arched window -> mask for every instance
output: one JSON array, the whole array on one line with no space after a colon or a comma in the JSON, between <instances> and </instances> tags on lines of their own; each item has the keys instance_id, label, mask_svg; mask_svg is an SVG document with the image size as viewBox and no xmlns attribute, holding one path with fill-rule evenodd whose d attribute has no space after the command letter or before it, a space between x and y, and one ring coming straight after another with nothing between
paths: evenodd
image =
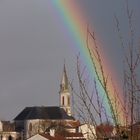
<instances>
[{"instance_id":1,"label":"arched window","mask_svg":"<svg viewBox=\"0 0 140 140\"><path fill-rule=\"evenodd\" d=\"M32 123L30 123L29 126L29 131L32 131Z\"/></svg>"},{"instance_id":2,"label":"arched window","mask_svg":"<svg viewBox=\"0 0 140 140\"><path fill-rule=\"evenodd\" d=\"M70 97L68 95L68 106L70 106Z\"/></svg>"},{"instance_id":3,"label":"arched window","mask_svg":"<svg viewBox=\"0 0 140 140\"><path fill-rule=\"evenodd\" d=\"M63 106L65 102L64 101L64 96L62 96L62 104Z\"/></svg>"}]
</instances>

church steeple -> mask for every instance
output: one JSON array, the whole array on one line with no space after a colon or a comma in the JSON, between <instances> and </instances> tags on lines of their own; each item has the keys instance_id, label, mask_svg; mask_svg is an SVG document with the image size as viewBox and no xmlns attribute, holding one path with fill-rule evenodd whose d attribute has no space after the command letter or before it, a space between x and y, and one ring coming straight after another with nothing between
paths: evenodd
<instances>
[{"instance_id":1,"label":"church steeple","mask_svg":"<svg viewBox=\"0 0 140 140\"><path fill-rule=\"evenodd\" d=\"M67 74L66 70L65 63L64 64L63 72L62 79L60 86L60 90L61 92L68 91L69 91L69 87Z\"/></svg>"},{"instance_id":2,"label":"church steeple","mask_svg":"<svg viewBox=\"0 0 140 140\"><path fill-rule=\"evenodd\" d=\"M65 63L64 64L63 73L61 82L60 87L60 107L62 108L66 111L69 116L71 116L71 106L70 99L71 101L70 96L70 92L69 87L68 76L67 75Z\"/></svg>"}]
</instances>

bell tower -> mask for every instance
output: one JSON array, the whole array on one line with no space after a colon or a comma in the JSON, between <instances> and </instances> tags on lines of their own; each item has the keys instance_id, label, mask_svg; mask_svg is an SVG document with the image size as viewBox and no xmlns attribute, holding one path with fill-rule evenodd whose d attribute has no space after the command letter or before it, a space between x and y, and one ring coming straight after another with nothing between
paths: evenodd
<instances>
[{"instance_id":1,"label":"bell tower","mask_svg":"<svg viewBox=\"0 0 140 140\"><path fill-rule=\"evenodd\" d=\"M62 78L60 86L60 107L64 109L70 117L71 115L71 99L70 95L69 84L66 70L65 63L64 66L63 71Z\"/></svg>"}]
</instances>

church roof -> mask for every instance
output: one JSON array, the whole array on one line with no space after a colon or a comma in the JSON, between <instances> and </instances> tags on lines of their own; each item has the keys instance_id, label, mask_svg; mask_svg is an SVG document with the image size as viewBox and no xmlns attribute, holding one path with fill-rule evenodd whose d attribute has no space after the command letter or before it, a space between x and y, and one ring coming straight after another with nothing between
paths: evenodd
<instances>
[{"instance_id":1,"label":"church roof","mask_svg":"<svg viewBox=\"0 0 140 140\"><path fill-rule=\"evenodd\" d=\"M46 119L57 120L61 119L59 120L64 119L72 120L75 119L71 116L68 116L64 109L56 106L46 107L42 106L40 107L26 107L20 114L16 116L14 120L24 120L39 119Z\"/></svg>"}]
</instances>

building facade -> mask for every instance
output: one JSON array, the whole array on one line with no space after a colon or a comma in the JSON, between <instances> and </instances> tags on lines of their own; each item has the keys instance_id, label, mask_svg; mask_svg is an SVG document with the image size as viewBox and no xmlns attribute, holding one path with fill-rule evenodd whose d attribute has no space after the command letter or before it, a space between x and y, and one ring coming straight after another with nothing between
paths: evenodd
<instances>
[{"instance_id":1,"label":"building facade","mask_svg":"<svg viewBox=\"0 0 140 140\"><path fill-rule=\"evenodd\" d=\"M20 134L19 133L15 131L15 127L14 123L12 123L9 121L0 121L0 140L15 140L20 139Z\"/></svg>"}]
</instances>

